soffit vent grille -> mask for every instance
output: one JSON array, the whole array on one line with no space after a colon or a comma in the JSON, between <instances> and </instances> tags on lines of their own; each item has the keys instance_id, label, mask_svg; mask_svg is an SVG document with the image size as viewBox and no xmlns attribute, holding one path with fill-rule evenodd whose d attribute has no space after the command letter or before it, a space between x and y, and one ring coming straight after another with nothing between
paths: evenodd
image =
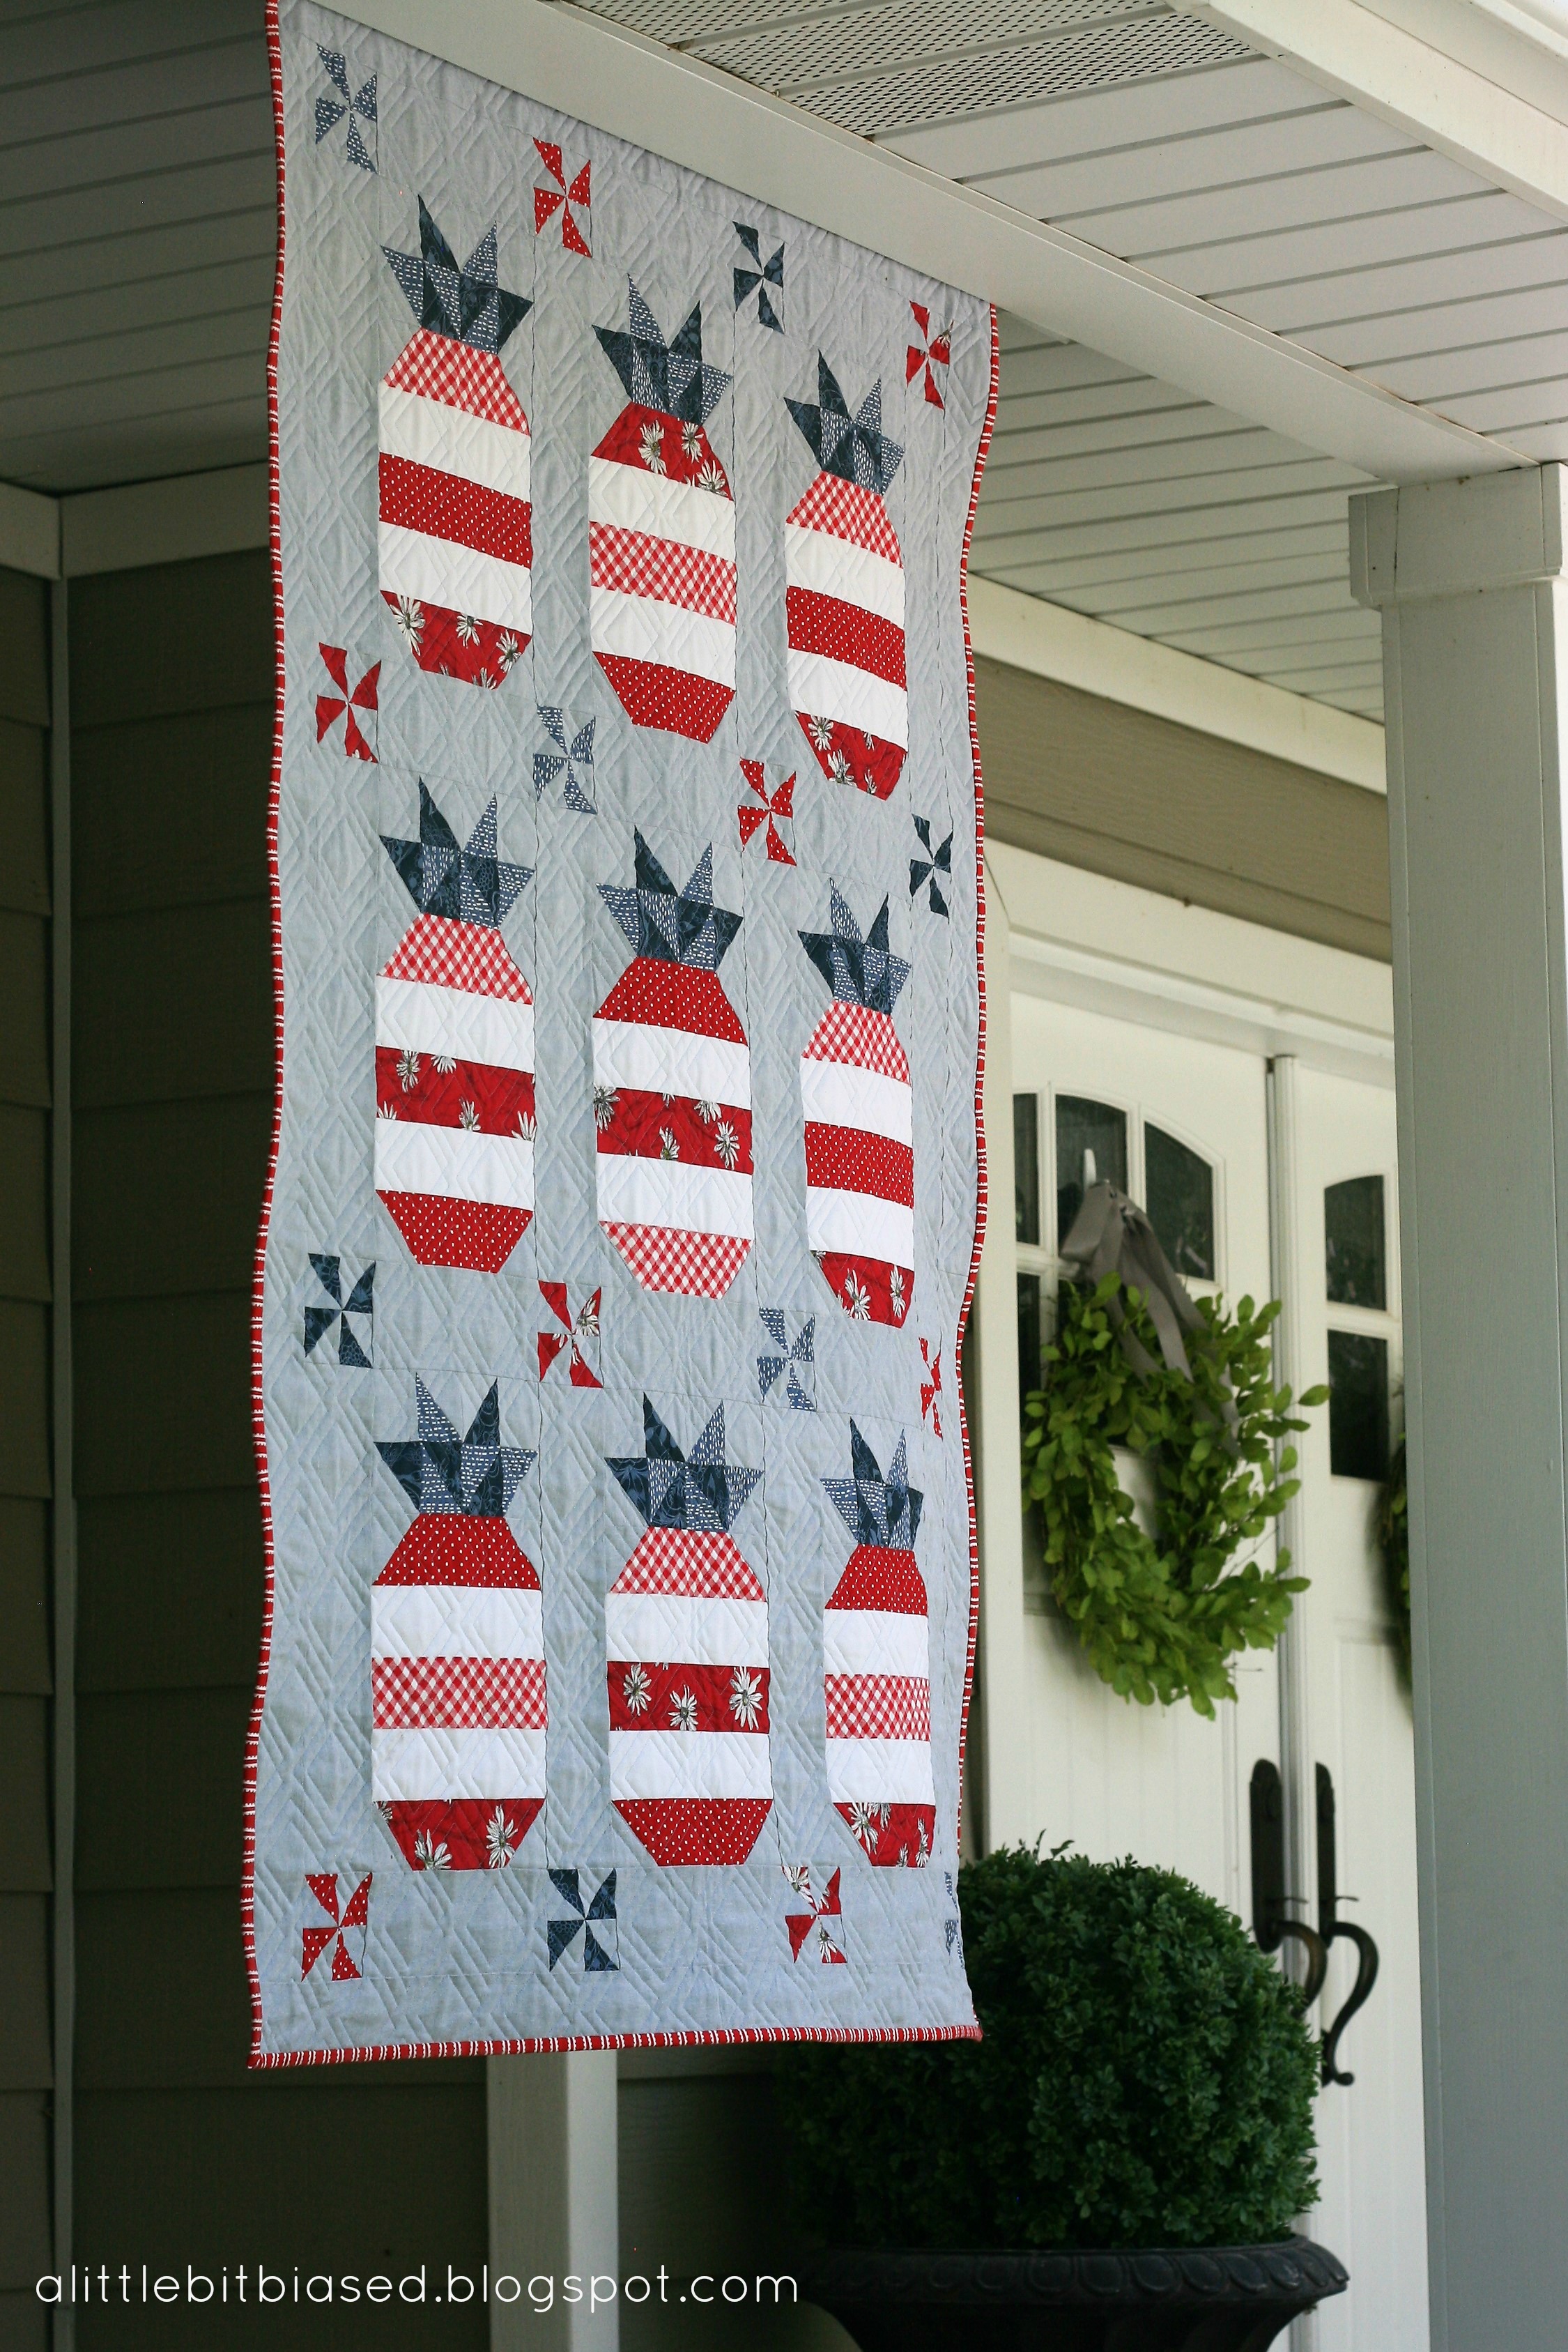
<instances>
[{"instance_id":1,"label":"soffit vent grille","mask_svg":"<svg viewBox=\"0 0 1568 2352\"><path fill-rule=\"evenodd\" d=\"M867 0L867 4L807 7L764 0L590 0L596 12L642 35L683 49L863 136L874 136L1103 88L1192 71L1253 56L1245 42L1199 19L1176 14L1168 0Z\"/></svg>"},{"instance_id":2,"label":"soffit vent grille","mask_svg":"<svg viewBox=\"0 0 1568 2352\"><path fill-rule=\"evenodd\" d=\"M687 45L707 61L780 95L837 88L864 77L928 68L942 62L981 58L988 49L1012 49L1046 37L1062 38L1099 20L1118 19L1134 23L1168 13L1159 0L892 0L887 4L828 19L780 25L740 37L695 40Z\"/></svg>"},{"instance_id":3,"label":"soffit vent grille","mask_svg":"<svg viewBox=\"0 0 1568 2352\"><path fill-rule=\"evenodd\" d=\"M796 101L847 130L871 137L1117 84L1126 84L1245 59L1254 54L1246 44L1200 20L1170 16L1076 34L1067 40L993 53L988 57L905 70L845 89L825 89Z\"/></svg>"}]
</instances>

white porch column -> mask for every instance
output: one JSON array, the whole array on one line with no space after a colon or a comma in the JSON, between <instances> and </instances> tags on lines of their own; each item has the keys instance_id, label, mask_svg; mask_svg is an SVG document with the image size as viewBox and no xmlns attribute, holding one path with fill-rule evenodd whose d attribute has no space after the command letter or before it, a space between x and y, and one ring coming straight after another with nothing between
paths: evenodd
<instances>
[{"instance_id":1,"label":"white porch column","mask_svg":"<svg viewBox=\"0 0 1568 2352\"><path fill-rule=\"evenodd\" d=\"M987 1229L973 1302L972 1394L966 1399L974 1458L980 1564L980 1606L977 1660L979 1704L970 1726L970 1753L980 1754L979 1850L1032 1838L1023 1664L1024 1647L1021 1469L1015 1240L1009 922L1000 891L988 866L985 957L987 1018L984 1108L988 1190Z\"/></svg>"},{"instance_id":2,"label":"white porch column","mask_svg":"<svg viewBox=\"0 0 1568 2352\"><path fill-rule=\"evenodd\" d=\"M1416 1718L1417 1795L1434 2352L1558 2352L1568 2304L1568 1518L1564 1482L1565 1352L1568 1347L1568 974L1564 961L1563 688L1568 674L1562 470L1555 467L1369 494L1351 501L1354 593L1382 610L1387 715Z\"/></svg>"},{"instance_id":3,"label":"white porch column","mask_svg":"<svg viewBox=\"0 0 1568 2352\"><path fill-rule=\"evenodd\" d=\"M618 2352L619 2302L593 2305L592 2279L619 2285L616 2053L610 2051L497 2058L486 2062L487 2093L492 2352ZM527 2291L531 2279L553 2280L553 2303L542 2312ZM519 2299L504 2303L495 2295L497 2282L520 2282ZM580 2283L580 2300L564 2300L569 2274Z\"/></svg>"}]
</instances>

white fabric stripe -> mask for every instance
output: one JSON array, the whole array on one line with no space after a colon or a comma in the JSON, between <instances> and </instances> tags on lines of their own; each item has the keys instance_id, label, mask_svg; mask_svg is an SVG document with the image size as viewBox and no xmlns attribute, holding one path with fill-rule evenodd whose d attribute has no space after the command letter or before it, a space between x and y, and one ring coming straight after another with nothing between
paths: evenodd
<instances>
[{"instance_id":1,"label":"white fabric stripe","mask_svg":"<svg viewBox=\"0 0 1568 2352\"><path fill-rule=\"evenodd\" d=\"M500 1659L543 1659L541 1593L538 1590L468 1585L375 1586L371 1589L371 1654L382 1657L460 1657Z\"/></svg>"},{"instance_id":2,"label":"white fabric stripe","mask_svg":"<svg viewBox=\"0 0 1568 2352\"><path fill-rule=\"evenodd\" d=\"M692 611L682 605L594 584L591 586L591 635L592 650L666 667L734 688L736 679L735 625Z\"/></svg>"},{"instance_id":3,"label":"white fabric stripe","mask_svg":"<svg viewBox=\"0 0 1568 2352\"><path fill-rule=\"evenodd\" d=\"M610 459L590 457L589 504L590 520L678 542L734 562L736 554L735 506L730 499L652 474L643 467Z\"/></svg>"},{"instance_id":4,"label":"white fabric stripe","mask_svg":"<svg viewBox=\"0 0 1568 2352\"><path fill-rule=\"evenodd\" d=\"M543 1797L546 1790L546 1730L542 1727L496 1729L371 1729L371 1795L378 1801L472 1798Z\"/></svg>"},{"instance_id":5,"label":"white fabric stripe","mask_svg":"<svg viewBox=\"0 0 1568 2352\"><path fill-rule=\"evenodd\" d=\"M902 567L879 555L825 531L786 522L785 530L786 577L788 586L799 587L848 603L904 628L905 616L905 580Z\"/></svg>"},{"instance_id":6,"label":"white fabric stripe","mask_svg":"<svg viewBox=\"0 0 1568 2352\"><path fill-rule=\"evenodd\" d=\"M400 1119L375 1119L374 1181L377 1192L423 1193L480 1203L531 1210L534 1204L533 1144L508 1137Z\"/></svg>"},{"instance_id":7,"label":"white fabric stripe","mask_svg":"<svg viewBox=\"0 0 1568 2352\"><path fill-rule=\"evenodd\" d=\"M912 1147L913 1143L912 1090L908 1085L857 1065L802 1056L800 1067L804 1119L874 1134Z\"/></svg>"},{"instance_id":8,"label":"white fabric stripe","mask_svg":"<svg viewBox=\"0 0 1568 2352\"><path fill-rule=\"evenodd\" d=\"M693 1233L748 1239L755 1237L752 1176L716 1169L701 1169L682 1163L601 1152L598 1156L598 1213L601 1223L653 1225Z\"/></svg>"},{"instance_id":9,"label":"white fabric stripe","mask_svg":"<svg viewBox=\"0 0 1568 2352\"><path fill-rule=\"evenodd\" d=\"M528 567L384 521L379 524L379 585L385 592L466 614L527 635L531 633L531 576Z\"/></svg>"},{"instance_id":10,"label":"white fabric stripe","mask_svg":"<svg viewBox=\"0 0 1568 2352\"><path fill-rule=\"evenodd\" d=\"M684 1096L741 1108L750 1108L750 1066L748 1046L684 1031L632 1022L597 1018L592 1023L594 1085Z\"/></svg>"},{"instance_id":11,"label":"white fabric stripe","mask_svg":"<svg viewBox=\"0 0 1568 2352\"><path fill-rule=\"evenodd\" d=\"M824 1666L826 1674L876 1675L930 1678L927 1617L867 1610L830 1609L824 1610Z\"/></svg>"},{"instance_id":12,"label":"white fabric stripe","mask_svg":"<svg viewBox=\"0 0 1568 2352\"><path fill-rule=\"evenodd\" d=\"M905 690L854 666L824 656L791 648L788 655L788 676L790 707L800 713L841 721L901 748L907 748L907 705Z\"/></svg>"},{"instance_id":13,"label":"white fabric stripe","mask_svg":"<svg viewBox=\"0 0 1568 2352\"><path fill-rule=\"evenodd\" d=\"M454 987L382 976L376 983L376 1044L382 1046L529 1072L534 1068L534 1009L532 1004L480 994Z\"/></svg>"},{"instance_id":14,"label":"white fabric stripe","mask_svg":"<svg viewBox=\"0 0 1568 2352\"><path fill-rule=\"evenodd\" d=\"M808 1247L813 1252L831 1252L862 1255L905 1267L914 1267L914 1210L862 1193L808 1185L806 1192Z\"/></svg>"},{"instance_id":15,"label":"white fabric stripe","mask_svg":"<svg viewBox=\"0 0 1568 2352\"><path fill-rule=\"evenodd\" d=\"M685 1733L674 1731L612 1731L609 1736L612 1799L769 1798L772 1794L768 1736L755 1733Z\"/></svg>"},{"instance_id":16,"label":"white fabric stripe","mask_svg":"<svg viewBox=\"0 0 1568 2352\"><path fill-rule=\"evenodd\" d=\"M825 1742L829 1792L835 1802L881 1803L934 1801L935 1792L929 1741L880 1738L829 1739Z\"/></svg>"},{"instance_id":17,"label":"white fabric stripe","mask_svg":"<svg viewBox=\"0 0 1568 2352\"><path fill-rule=\"evenodd\" d=\"M621 1662L659 1661L683 1664L764 1666L768 1663L767 1604L719 1597L611 1592L605 1601L607 1657Z\"/></svg>"},{"instance_id":18,"label":"white fabric stripe","mask_svg":"<svg viewBox=\"0 0 1568 2352\"><path fill-rule=\"evenodd\" d=\"M525 500L530 498L531 448L529 434L491 421L426 396L383 384L380 391L380 452L463 478L487 488Z\"/></svg>"}]
</instances>

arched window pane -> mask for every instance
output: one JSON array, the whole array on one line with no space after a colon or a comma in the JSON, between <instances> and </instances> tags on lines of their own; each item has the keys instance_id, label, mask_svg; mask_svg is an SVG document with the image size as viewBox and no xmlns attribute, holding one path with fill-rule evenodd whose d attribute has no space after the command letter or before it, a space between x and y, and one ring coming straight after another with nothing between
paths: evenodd
<instances>
[{"instance_id":1,"label":"arched window pane","mask_svg":"<svg viewBox=\"0 0 1568 2352\"><path fill-rule=\"evenodd\" d=\"M1108 1180L1124 1192L1127 1185L1127 1123L1124 1112L1088 1098L1060 1095L1055 1101L1055 1131L1057 1197L1057 1244L1059 1248L1067 1236L1082 1201L1086 1183Z\"/></svg>"},{"instance_id":2,"label":"arched window pane","mask_svg":"<svg viewBox=\"0 0 1568 2352\"><path fill-rule=\"evenodd\" d=\"M1150 1123L1145 1128L1147 1213L1166 1255L1178 1275L1206 1281L1215 1280L1214 1174L1210 1163L1175 1138Z\"/></svg>"}]
</instances>

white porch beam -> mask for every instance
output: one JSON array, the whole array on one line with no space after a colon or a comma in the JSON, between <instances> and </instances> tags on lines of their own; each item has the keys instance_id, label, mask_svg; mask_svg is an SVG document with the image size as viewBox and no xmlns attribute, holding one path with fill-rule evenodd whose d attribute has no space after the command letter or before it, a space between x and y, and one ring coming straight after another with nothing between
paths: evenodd
<instances>
[{"instance_id":1,"label":"white porch beam","mask_svg":"<svg viewBox=\"0 0 1568 2352\"><path fill-rule=\"evenodd\" d=\"M1179 10L1226 30L1558 219L1568 219L1568 124L1554 109L1568 103L1568 47L1538 27L1533 37L1466 0L1196 0Z\"/></svg>"},{"instance_id":2,"label":"white porch beam","mask_svg":"<svg viewBox=\"0 0 1568 2352\"><path fill-rule=\"evenodd\" d=\"M1420 408L1292 343L1081 240L876 146L720 71L598 18L537 0L352 0L356 21L561 110L1009 310L1030 322L1111 355L1386 481L1410 481L1493 471L1529 462L1506 445Z\"/></svg>"},{"instance_id":3,"label":"white porch beam","mask_svg":"<svg viewBox=\"0 0 1568 2352\"><path fill-rule=\"evenodd\" d=\"M971 575L968 585L971 637L976 654L1381 793L1385 790L1383 726L1005 585Z\"/></svg>"},{"instance_id":4,"label":"white porch beam","mask_svg":"<svg viewBox=\"0 0 1568 2352\"><path fill-rule=\"evenodd\" d=\"M1388 739L1406 1423L1408 1442L1428 2203L1433 2352L1557 2352L1568 2295L1568 2179L1561 2151L1568 2084L1563 1990L1568 1936L1568 964L1564 939L1563 803L1568 773L1568 596L1563 470L1550 466L1504 478L1366 494L1352 501L1352 583L1360 600L1382 609Z\"/></svg>"}]
</instances>

